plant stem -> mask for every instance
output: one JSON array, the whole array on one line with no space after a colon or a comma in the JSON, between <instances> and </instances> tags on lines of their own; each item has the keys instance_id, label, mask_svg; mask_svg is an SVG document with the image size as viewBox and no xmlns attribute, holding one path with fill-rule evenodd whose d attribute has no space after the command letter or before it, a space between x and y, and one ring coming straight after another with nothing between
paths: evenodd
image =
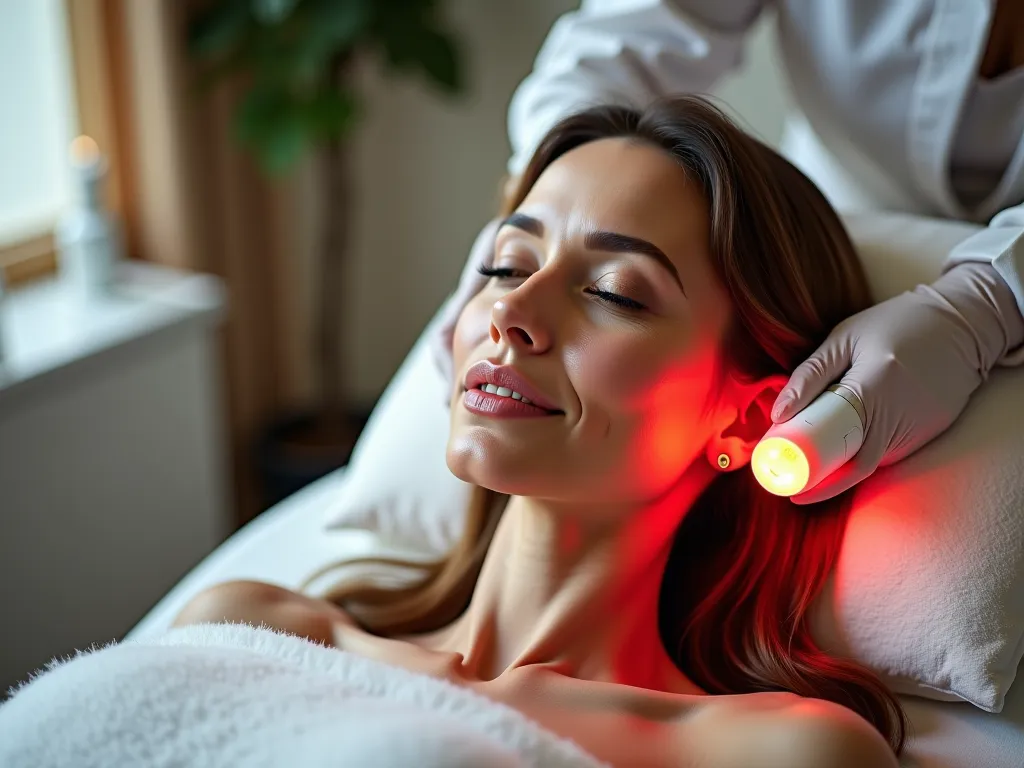
<instances>
[{"instance_id":1,"label":"plant stem","mask_svg":"<svg viewBox=\"0 0 1024 768\"><path fill-rule=\"evenodd\" d=\"M345 361L344 325L345 291L345 267L350 230L351 202L347 137L338 136L325 141L322 148L322 241L320 257L319 294L315 331L317 338L316 345L320 366L320 385L321 407L329 425L339 427L344 424L348 404L343 366ZM332 63L333 81L339 85L349 72L349 56L337 56Z\"/></svg>"}]
</instances>

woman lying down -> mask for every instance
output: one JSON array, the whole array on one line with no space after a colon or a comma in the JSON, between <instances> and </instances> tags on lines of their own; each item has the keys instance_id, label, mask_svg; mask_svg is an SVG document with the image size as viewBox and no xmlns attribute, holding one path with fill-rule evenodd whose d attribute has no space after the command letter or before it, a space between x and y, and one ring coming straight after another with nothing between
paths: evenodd
<instances>
[{"instance_id":1,"label":"woman lying down","mask_svg":"<svg viewBox=\"0 0 1024 768\"><path fill-rule=\"evenodd\" d=\"M760 490L747 466L753 447L771 424L769 410L789 375L841 320L870 304L866 281L841 222L813 185L784 159L741 132L701 99L681 98L635 111L600 107L566 119L545 138L521 179L483 265L487 286L464 306L454 332L449 468L477 489L463 540L445 560L426 568L422 582L399 588L347 580L320 599L258 582L229 582L197 595L176 618L177 629L150 641L128 641L55 665L0 706L0 766L280 765L451 768L523 766L665 768L893 768L904 741L905 719L897 701L868 670L818 650L810 633L811 608L838 556L849 505L843 497L803 507Z\"/></svg>"},{"instance_id":2,"label":"woman lying down","mask_svg":"<svg viewBox=\"0 0 1024 768\"><path fill-rule=\"evenodd\" d=\"M461 686L510 706L608 764L634 767L769 768L896 766L906 725L897 700L869 670L819 651L810 635L809 610L837 558L848 509L847 498L801 507L760 490L747 466L754 446L771 424L769 411L790 373L839 321L869 305L869 292L855 252L837 216L816 188L786 160L746 135L700 98L680 98L638 112L620 108L594 108L563 121L542 142L510 200L484 272L488 286L464 308L454 334L455 379L447 460L454 474L478 488L465 537L447 559L428 569L422 582L404 589L345 583L321 600L253 581L221 584L197 596L177 618L177 625L224 621L261 624Z\"/></svg>"}]
</instances>

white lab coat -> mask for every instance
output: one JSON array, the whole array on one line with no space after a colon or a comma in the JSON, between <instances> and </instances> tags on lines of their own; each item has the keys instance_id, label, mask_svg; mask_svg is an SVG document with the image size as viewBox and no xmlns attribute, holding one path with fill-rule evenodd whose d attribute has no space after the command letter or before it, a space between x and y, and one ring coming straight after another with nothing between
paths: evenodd
<instances>
[{"instance_id":1,"label":"white lab coat","mask_svg":"<svg viewBox=\"0 0 1024 768\"><path fill-rule=\"evenodd\" d=\"M515 92L509 109L510 173L519 173L544 135L559 118L583 107L605 103L640 105L665 94L708 92L722 76L740 65L747 34L766 4L774 6L779 46L794 98L802 113L790 121L781 150L813 179L840 210L876 208L980 222L989 226L954 249L947 263L990 261L1012 290L1024 314L1024 72L1016 71L1001 78L1000 92L978 99L978 70L986 44L995 0L593 0L584 0L579 10L562 16L551 29L531 72ZM986 194L958 195L951 168L963 171L977 156L995 163ZM988 111L961 120L965 103ZM1002 363L1024 362L1024 349L1014 350Z\"/></svg>"}]
</instances>

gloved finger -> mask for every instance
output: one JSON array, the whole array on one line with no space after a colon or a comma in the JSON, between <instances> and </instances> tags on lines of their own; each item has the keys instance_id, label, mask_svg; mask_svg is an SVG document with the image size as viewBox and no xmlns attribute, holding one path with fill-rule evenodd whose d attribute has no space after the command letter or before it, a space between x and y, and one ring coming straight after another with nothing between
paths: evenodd
<instances>
[{"instance_id":1,"label":"gloved finger","mask_svg":"<svg viewBox=\"0 0 1024 768\"><path fill-rule=\"evenodd\" d=\"M784 422L806 407L832 383L841 377L850 366L851 356L849 345L836 338L834 332L813 354L793 371L787 384L779 393L772 410L772 419L774 423Z\"/></svg>"},{"instance_id":2,"label":"gloved finger","mask_svg":"<svg viewBox=\"0 0 1024 768\"><path fill-rule=\"evenodd\" d=\"M849 489L869 476L877 469L885 452L887 440L880 436L872 439L869 434L855 457L806 492L791 497L792 502L802 505L816 503L836 496Z\"/></svg>"}]
</instances>

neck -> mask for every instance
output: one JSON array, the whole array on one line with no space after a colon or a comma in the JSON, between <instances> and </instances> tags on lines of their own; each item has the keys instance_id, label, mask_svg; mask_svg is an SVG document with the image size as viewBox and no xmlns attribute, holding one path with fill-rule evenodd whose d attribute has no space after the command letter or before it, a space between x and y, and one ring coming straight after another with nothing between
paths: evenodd
<instances>
[{"instance_id":1,"label":"neck","mask_svg":"<svg viewBox=\"0 0 1024 768\"><path fill-rule=\"evenodd\" d=\"M610 510L581 509L525 497L513 497L502 514L467 611L452 630L467 667L486 680L518 667L546 664L569 676L663 689L666 677L679 677L660 641L657 618L661 581L676 530L683 516L714 475L712 470L699 460L674 488L653 503Z\"/></svg>"}]
</instances>

